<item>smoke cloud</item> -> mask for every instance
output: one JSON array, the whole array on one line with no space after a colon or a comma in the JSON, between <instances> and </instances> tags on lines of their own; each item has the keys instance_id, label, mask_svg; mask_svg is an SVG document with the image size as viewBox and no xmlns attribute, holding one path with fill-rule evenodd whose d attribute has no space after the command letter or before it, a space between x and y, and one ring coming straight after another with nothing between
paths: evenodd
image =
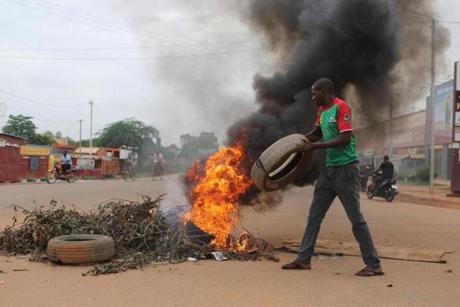
<instances>
[{"instance_id":1,"label":"smoke cloud","mask_svg":"<svg viewBox=\"0 0 460 307\"><path fill-rule=\"evenodd\" d=\"M258 111L246 118L237 122L229 129L228 134L230 144L242 139L246 140L246 148L251 159L255 159L262 151L279 138L294 132L306 132L313 127L316 111L309 94L309 88L319 77L327 77L333 80L336 86L338 95L343 97L347 93L354 93L350 98L353 109L359 110L368 122L377 119L392 99L397 103L396 97L403 99L402 103L414 98L421 93L420 88L428 82L430 39L429 22L403 8L409 7L432 15L432 1L424 0L399 1L393 0L290 0L251 0L243 13L244 18L251 28L267 40L272 51L279 55L280 70L271 76L255 75L254 80L254 88L257 95ZM317 176L319 164L314 164L305 173L298 183L312 182ZM440 55L448 43L448 32L439 27L438 32L438 51ZM398 90L403 94L396 95ZM346 91L352 87L353 91Z\"/></svg>"},{"instance_id":2,"label":"smoke cloud","mask_svg":"<svg viewBox=\"0 0 460 307\"><path fill-rule=\"evenodd\" d=\"M430 49L431 45L429 20L406 9L413 9L434 16L434 0L289 0L207 1L121 1L118 11L128 16L133 29L152 29L149 33L139 33L139 41L153 42L165 45L159 54L196 53L231 52L264 47L256 57L244 53L218 57L192 57L187 60L178 58L165 59L148 66L152 79L163 84L162 96L167 98L156 104L155 116L160 120L177 123L177 130L194 133L205 129L217 131L219 136L227 129L227 142L230 146L243 139L249 165L270 145L280 138L292 133L305 133L313 127L316 109L310 98L309 88L317 78L327 77L333 80L340 96L346 98L354 112L354 124L363 117L367 123L377 120L383 114L387 114L390 100L396 104L395 109L419 98L429 82ZM317 153L313 162L296 184L312 183L317 177L322 160L321 153ZM449 32L438 24L437 39L438 62L442 63L444 50L449 44ZM249 42L256 36L263 42L248 45L232 43L239 36L232 31L242 31L241 21L252 30L252 35L245 34ZM251 81L249 76L254 76L252 81L256 104L252 105L248 87ZM227 41L224 45L216 44L193 46L195 42L210 42ZM246 69L255 67L266 70L256 74ZM267 60L267 52L276 58ZM271 65L271 73L267 73L266 65ZM164 93L164 88L169 88L168 93Z\"/></svg>"}]
</instances>

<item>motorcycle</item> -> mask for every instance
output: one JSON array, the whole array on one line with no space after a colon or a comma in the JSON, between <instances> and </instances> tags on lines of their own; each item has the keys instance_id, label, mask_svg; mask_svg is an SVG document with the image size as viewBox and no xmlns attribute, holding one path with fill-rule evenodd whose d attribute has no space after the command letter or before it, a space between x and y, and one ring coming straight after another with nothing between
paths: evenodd
<instances>
[{"instance_id":1,"label":"motorcycle","mask_svg":"<svg viewBox=\"0 0 460 307\"><path fill-rule=\"evenodd\" d=\"M49 170L47 175L46 180L48 184L54 183L58 180L67 181L65 182L71 183L75 182L77 177L76 172L77 174L77 169L73 166L66 172L64 172L61 164L57 164L50 170Z\"/></svg>"},{"instance_id":2,"label":"motorcycle","mask_svg":"<svg viewBox=\"0 0 460 307\"><path fill-rule=\"evenodd\" d=\"M383 180L380 184L376 183L376 178L381 174L377 173L372 173L372 182L367 188L367 196L370 200L376 197L384 198L386 202L392 202L397 194L399 194L399 189L396 183L396 178L387 179Z\"/></svg>"}]
</instances>

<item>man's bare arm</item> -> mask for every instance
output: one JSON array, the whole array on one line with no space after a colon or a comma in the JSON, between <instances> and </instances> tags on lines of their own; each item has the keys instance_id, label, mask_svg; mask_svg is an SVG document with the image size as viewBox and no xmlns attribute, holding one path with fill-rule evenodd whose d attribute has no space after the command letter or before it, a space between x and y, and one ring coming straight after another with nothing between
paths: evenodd
<instances>
[{"instance_id":1,"label":"man's bare arm","mask_svg":"<svg viewBox=\"0 0 460 307\"><path fill-rule=\"evenodd\" d=\"M322 138L322 132L320 126L316 125L315 124L315 128L311 131L305 135L310 142L312 143L320 141Z\"/></svg>"},{"instance_id":2,"label":"man's bare arm","mask_svg":"<svg viewBox=\"0 0 460 307\"><path fill-rule=\"evenodd\" d=\"M349 144L350 140L352 136L352 131L347 131L340 134L335 138L326 142L321 142L321 141L313 143L306 145L305 150L306 151L312 151L318 149L323 149L336 147L343 146Z\"/></svg>"}]
</instances>

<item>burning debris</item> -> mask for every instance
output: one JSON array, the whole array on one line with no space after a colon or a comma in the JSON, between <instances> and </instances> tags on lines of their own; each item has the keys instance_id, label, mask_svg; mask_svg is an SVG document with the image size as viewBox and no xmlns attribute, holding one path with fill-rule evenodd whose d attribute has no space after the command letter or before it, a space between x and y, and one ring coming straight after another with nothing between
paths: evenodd
<instances>
[{"instance_id":1,"label":"burning debris","mask_svg":"<svg viewBox=\"0 0 460 307\"><path fill-rule=\"evenodd\" d=\"M242 196L251 185L252 181L248 176L243 164L244 151L241 145L237 145L233 147L225 147L221 149L216 153L209 157L205 164L198 162L188 170L186 181L190 188L190 193L188 197L192 205L191 211L186 214L185 218L191 222L203 231L213 236L211 244L216 247L221 248L230 248L230 235L238 221L238 205Z\"/></svg>"},{"instance_id":2,"label":"burning debris","mask_svg":"<svg viewBox=\"0 0 460 307\"><path fill-rule=\"evenodd\" d=\"M62 235L77 234L100 234L113 237L116 249L116 258L109 262L97 265L84 274L96 275L121 272L130 269L137 269L156 262L163 262L178 263L186 261L190 257L197 259L205 259L210 257L210 253L217 249L212 246L194 241L185 233L182 223L172 224L160 209L162 196L154 200L144 196L141 202L123 201L110 201L99 206L95 212L79 212L73 208L67 208L53 200L48 207L42 206L31 211L15 205L15 215L12 226L6 227L0 235L0 252L5 255L26 254L31 254L31 260L38 261L43 261L47 259L46 254L47 243L51 238ZM222 250L227 259L254 260L264 257L273 260L277 260L270 252L270 248L265 242L246 235L237 239L239 249ZM22 223L18 225L18 214L23 214Z\"/></svg>"}]
</instances>

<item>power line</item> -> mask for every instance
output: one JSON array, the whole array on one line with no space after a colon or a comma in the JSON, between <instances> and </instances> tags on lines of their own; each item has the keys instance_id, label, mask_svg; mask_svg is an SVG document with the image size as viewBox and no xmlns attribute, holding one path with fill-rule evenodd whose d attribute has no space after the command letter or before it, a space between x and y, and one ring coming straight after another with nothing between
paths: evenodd
<instances>
[{"instance_id":1,"label":"power line","mask_svg":"<svg viewBox=\"0 0 460 307\"><path fill-rule=\"evenodd\" d=\"M0 89L0 92L11 97L22 100L29 103L39 105L46 107L57 108L64 108L75 107L83 105L84 104L74 104L68 105L70 104L64 105L57 105L51 104L33 99L25 97Z\"/></svg>"},{"instance_id":2,"label":"power line","mask_svg":"<svg viewBox=\"0 0 460 307\"><path fill-rule=\"evenodd\" d=\"M119 34L133 34L144 35L144 39L146 34L150 40L154 35L156 42L161 41L166 44L172 40L170 38L165 38L165 36L151 31L145 30L139 30L133 31L131 28L127 29L124 25L116 27L115 28L113 22L109 22L98 17L94 14L89 15L78 12L74 10L69 9L65 7L56 5L56 3L52 3L41 0L11 0L9 1L19 2L37 7L62 16L69 18L73 21L82 24L87 24L95 25L101 29L106 31L113 32ZM169 41L164 40L169 39Z\"/></svg>"},{"instance_id":3,"label":"power line","mask_svg":"<svg viewBox=\"0 0 460 307\"><path fill-rule=\"evenodd\" d=\"M417 15L425 17L432 19L436 19L432 16L427 14L428 13L423 12L410 8L403 6L403 10L404 9Z\"/></svg>"},{"instance_id":4,"label":"power line","mask_svg":"<svg viewBox=\"0 0 460 307\"><path fill-rule=\"evenodd\" d=\"M460 21L456 20L447 20L439 19L424 12L423 12L413 9L406 7L404 7L402 8L417 15L428 18L434 20L435 20L436 23L451 24L460 24Z\"/></svg>"},{"instance_id":5,"label":"power line","mask_svg":"<svg viewBox=\"0 0 460 307\"><path fill-rule=\"evenodd\" d=\"M12 59L35 60L65 61L122 61L145 60L172 59L177 58L193 58L198 57L217 56L221 56L234 54L255 52L259 51L263 51L265 49L250 49L248 50L241 50L229 51L213 52L203 53L175 55L151 56L127 57L59 57L25 56L5 55L1 55L0 59Z\"/></svg>"},{"instance_id":6,"label":"power line","mask_svg":"<svg viewBox=\"0 0 460 307\"><path fill-rule=\"evenodd\" d=\"M41 51L48 52L46 51L57 52L80 51L101 51L124 50L128 50L151 49L159 49L181 47L202 47L206 46L227 45L229 44L234 45L262 43L258 39L253 41L233 41L211 42L207 42L185 45L176 45L154 46L136 46L114 47L99 47L77 48L0 48L0 51L5 52L16 52Z\"/></svg>"},{"instance_id":7,"label":"power line","mask_svg":"<svg viewBox=\"0 0 460 307\"><path fill-rule=\"evenodd\" d=\"M460 21L456 21L444 20L437 20L438 23L447 24L460 24Z\"/></svg>"}]
</instances>

